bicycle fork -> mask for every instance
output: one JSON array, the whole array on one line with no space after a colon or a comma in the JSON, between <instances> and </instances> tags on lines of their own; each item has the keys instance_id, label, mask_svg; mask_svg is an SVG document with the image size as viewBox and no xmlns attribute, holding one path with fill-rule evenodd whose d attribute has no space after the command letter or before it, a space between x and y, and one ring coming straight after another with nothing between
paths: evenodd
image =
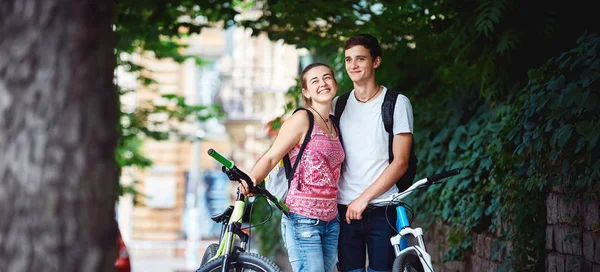
<instances>
[{"instance_id":1,"label":"bicycle fork","mask_svg":"<svg viewBox=\"0 0 600 272\"><path fill-rule=\"evenodd\" d=\"M241 239L241 249L245 251L246 244L248 240L248 235L241 231L241 225L242 217L244 213L245 205L245 196L238 191L236 200L234 204L234 210L230 218L229 224L227 226L227 230L225 235L226 239L225 243L221 243L217 255L224 256L222 268L222 272L227 272L231 256L233 252L235 239L234 238L237 234Z\"/></svg>"}]
</instances>

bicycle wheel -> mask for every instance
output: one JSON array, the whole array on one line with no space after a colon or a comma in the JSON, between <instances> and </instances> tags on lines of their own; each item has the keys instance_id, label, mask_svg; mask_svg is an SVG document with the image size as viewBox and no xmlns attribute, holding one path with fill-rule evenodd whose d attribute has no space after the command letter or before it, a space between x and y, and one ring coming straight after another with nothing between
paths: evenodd
<instances>
[{"instance_id":1,"label":"bicycle wheel","mask_svg":"<svg viewBox=\"0 0 600 272\"><path fill-rule=\"evenodd\" d=\"M207 262L214 256L215 256L219 247L219 244L213 243L208 246L205 251L201 262L201 265L203 265Z\"/></svg>"},{"instance_id":2,"label":"bicycle wheel","mask_svg":"<svg viewBox=\"0 0 600 272\"><path fill-rule=\"evenodd\" d=\"M419 259L419 258L416 254L412 253L406 253L399 256L394 260L392 272L423 272L424 270L422 264Z\"/></svg>"},{"instance_id":3,"label":"bicycle wheel","mask_svg":"<svg viewBox=\"0 0 600 272\"><path fill-rule=\"evenodd\" d=\"M281 272L280 268L274 263L270 260L263 256L253 253L246 252L242 252L233 256L232 255L229 265L228 271L249 271L272 272ZM208 262L200 267L196 272L200 272L221 271L223 262L224 256L218 258Z\"/></svg>"}]
</instances>

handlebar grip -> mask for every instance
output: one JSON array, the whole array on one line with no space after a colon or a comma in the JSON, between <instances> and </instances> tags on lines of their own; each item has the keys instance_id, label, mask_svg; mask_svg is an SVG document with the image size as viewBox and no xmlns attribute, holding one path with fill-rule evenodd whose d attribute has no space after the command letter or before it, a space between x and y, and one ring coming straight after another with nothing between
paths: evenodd
<instances>
[{"instance_id":1,"label":"handlebar grip","mask_svg":"<svg viewBox=\"0 0 600 272\"><path fill-rule=\"evenodd\" d=\"M457 168L452 170L443 172L441 173L435 174L427 178L428 182L430 184L435 182L446 178L452 176L456 175L460 173L460 169Z\"/></svg>"},{"instance_id":2,"label":"handlebar grip","mask_svg":"<svg viewBox=\"0 0 600 272\"><path fill-rule=\"evenodd\" d=\"M226 167L226 168L231 169L234 167L234 163L232 161L228 160L213 149L212 148L208 150L208 154L220 163Z\"/></svg>"}]
</instances>

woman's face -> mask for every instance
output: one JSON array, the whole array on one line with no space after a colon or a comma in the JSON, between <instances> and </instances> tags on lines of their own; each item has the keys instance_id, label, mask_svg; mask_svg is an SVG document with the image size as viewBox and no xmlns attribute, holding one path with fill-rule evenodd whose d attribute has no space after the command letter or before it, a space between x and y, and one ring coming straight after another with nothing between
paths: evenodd
<instances>
[{"instance_id":1,"label":"woman's face","mask_svg":"<svg viewBox=\"0 0 600 272\"><path fill-rule=\"evenodd\" d=\"M332 71L328 67L324 66L317 66L305 73L304 80L306 87L302 89L303 95L314 103L331 103L336 94L338 86L333 76Z\"/></svg>"}]
</instances>

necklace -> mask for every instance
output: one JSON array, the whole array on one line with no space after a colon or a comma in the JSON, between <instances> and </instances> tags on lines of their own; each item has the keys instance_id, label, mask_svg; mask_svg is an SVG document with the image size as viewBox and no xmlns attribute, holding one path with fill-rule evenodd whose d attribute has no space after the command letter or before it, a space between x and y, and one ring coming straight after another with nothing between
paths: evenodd
<instances>
[{"instance_id":1,"label":"necklace","mask_svg":"<svg viewBox=\"0 0 600 272\"><path fill-rule=\"evenodd\" d=\"M381 86L378 86L378 88L376 92L369 98L366 100L362 101L356 97L356 92L354 95L356 100L361 103L365 103L369 101L378 94L381 88Z\"/></svg>"},{"instance_id":2,"label":"necklace","mask_svg":"<svg viewBox=\"0 0 600 272\"><path fill-rule=\"evenodd\" d=\"M318 111L311 106L309 106L313 111L317 113L317 114L323 121L325 125L327 130L328 130L329 134L330 137L333 138L335 137L333 133L328 124L329 120L330 119L325 120Z\"/></svg>"}]
</instances>

